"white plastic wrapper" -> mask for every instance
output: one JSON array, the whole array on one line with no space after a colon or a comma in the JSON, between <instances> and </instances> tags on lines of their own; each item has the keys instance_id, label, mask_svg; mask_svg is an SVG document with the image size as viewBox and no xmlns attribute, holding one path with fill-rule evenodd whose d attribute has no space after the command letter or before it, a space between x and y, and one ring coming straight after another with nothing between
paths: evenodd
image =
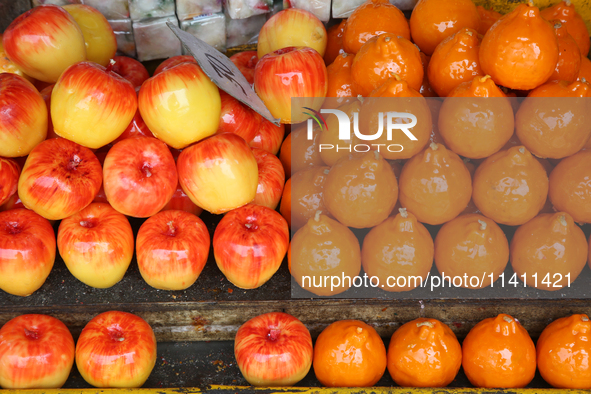
<instances>
[{"instance_id":1,"label":"white plastic wrapper","mask_svg":"<svg viewBox=\"0 0 591 394\"><path fill-rule=\"evenodd\" d=\"M135 21L152 18L166 17L175 15L175 0L129 0L129 7L131 19Z\"/></svg>"},{"instance_id":2,"label":"white plastic wrapper","mask_svg":"<svg viewBox=\"0 0 591 394\"><path fill-rule=\"evenodd\" d=\"M222 52L224 52L226 48L226 16L222 13L216 13L218 14L205 15L189 20L181 22L181 29L189 33Z\"/></svg>"},{"instance_id":3,"label":"white plastic wrapper","mask_svg":"<svg viewBox=\"0 0 591 394\"><path fill-rule=\"evenodd\" d=\"M109 20L116 20L129 19L130 16L128 0L82 0L83 4L90 6L96 9L100 12Z\"/></svg>"},{"instance_id":4,"label":"white plastic wrapper","mask_svg":"<svg viewBox=\"0 0 591 394\"><path fill-rule=\"evenodd\" d=\"M145 61L155 59L164 59L174 56L181 55L181 44L179 40L172 31L166 24L167 20L178 26L178 19L175 17L165 17L163 18L155 18L142 21L134 21L133 26L138 60Z\"/></svg>"},{"instance_id":5,"label":"white plastic wrapper","mask_svg":"<svg viewBox=\"0 0 591 394\"><path fill-rule=\"evenodd\" d=\"M180 21L191 19L198 16L206 14L211 14L218 13L222 12L222 0L176 0L176 12L178 17Z\"/></svg>"},{"instance_id":6,"label":"white plastic wrapper","mask_svg":"<svg viewBox=\"0 0 591 394\"><path fill-rule=\"evenodd\" d=\"M332 14L333 18L348 18L356 8L365 2L365 0L332 0ZM412 10L418 1L419 0L390 0L390 3L396 6L403 11L408 10ZM314 2L317 0L309 0L309 2ZM298 0L298 1L307 2L307 1Z\"/></svg>"},{"instance_id":7,"label":"white plastic wrapper","mask_svg":"<svg viewBox=\"0 0 591 394\"><path fill-rule=\"evenodd\" d=\"M310 12L323 22L328 22L330 18L331 10L331 0L283 0L283 8L296 8L305 10Z\"/></svg>"},{"instance_id":8,"label":"white plastic wrapper","mask_svg":"<svg viewBox=\"0 0 591 394\"><path fill-rule=\"evenodd\" d=\"M228 17L226 19L226 25L227 47L232 47L247 44L253 37L257 36L259 31L267 20L266 15L258 15L244 19L232 19Z\"/></svg>"},{"instance_id":9,"label":"white plastic wrapper","mask_svg":"<svg viewBox=\"0 0 591 394\"><path fill-rule=\"evenodd\" d=\"M45 4L51 4L55 5L62 6L70 4L80 4L83 2L80 0L32 0L31 3L32 7Z\"/></svg>"},{"instance_id":10,"label":"white plastic wrapper","mask_svg":"<svg viewBox=\"0 0 591 394\"><path fill-rule=\"evenodd\" d=\"M232 19L242 19L249 18L253 16L263 14L270 13L273 7L273 0L224 0L224 4L228 14Z\"/></svg>"},{"instance_id":11,"label":"white plastic wrapper","mask_svg":"<svg viewBox=\"0 0 591 394\"><path fill-rule=\"evenodd\" d=\"M116 37L117 43L117 54L132 57L136 57L136 48L132 26L132 21L129 19L125 19L121 20L110 20L108 21L111 26Z\"/></svg>"},{"instance_id":12,"label":"white plastic wrapper","mask_svg":"<svg viewBox=\"0 0 591 394\"><path fill-rule=\"evenodd\" d=\"M284 9L283 4L284 0L274 0L273 3L273 7L271 11L271 13L267 14L268 19L269 18L279 12Z\"/></svg>"}]
</instances>

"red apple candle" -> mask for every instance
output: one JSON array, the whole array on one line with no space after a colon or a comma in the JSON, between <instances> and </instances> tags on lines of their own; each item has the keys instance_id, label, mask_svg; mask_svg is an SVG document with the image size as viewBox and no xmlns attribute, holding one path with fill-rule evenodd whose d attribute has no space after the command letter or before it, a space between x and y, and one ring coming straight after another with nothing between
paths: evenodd
<instances>
[{"instance_id":1,"label":"red apple candle","mask_svg":"<svg viewBox=\"0 0 591 394\"><path fill-rule=\"evenodd\" d=\"M232 133L223 133L208 138L183 150L177 160L179 179L182 188L194 203L205 210L215 214L223 213L251 202L255 198L258 182L258 170L256 160L250 148L242 138Z\"/></svg>"},{"instance_id":2,"label":"red apple candle","mask_svg":"<svg viewBox=\"0 0 591 394\"><path fill-rule=\"evenodd\" d=\"M133 86L130 82L113 71L113 61L106 67L90 62L80 62L68 68L60 77L53 90L51 100L51 117L55 133L60 136L92 149L97 149L112 142L123 133L131 121L137 108L137 95Z\"/></svg>"},{"instance_id":3,"label":"red apple candle","mask_svg":"<svg viewBox=\"0 0 591 394\"><path fill-rule=\"evenodd\" d=\"M136 253L140 272L144 280L152 287L165 290L183 290L191 286L197 280L207 261L210 245L210 237L206 226L200 218L188 212L177 210L161 211L144 222L138 231Z\"/></svg>"},{"instance_id":4,"label":"red apple candle","mask_svg":"<svg viewBox=\"0 0 591 394\"><path fill-rule=\"evenodd\" d=\"M86 382L96 387L107 388L136 388L142 386L148 378L155 364L157 354L155 334L149 324L139 316L129 313L117 311L108 311L100 314L92 319L83 329L77 342L76 349L76 363L78 370Z\"/></svg>"},{"instance_id":5,"label":"red apple candle","mask_svg":"<svg viewBox=\"0 0 591 394\"><path fill-rule=\"evenodd\" d=\"M48 276L54 264L56 249L56 241L53 229L49 221L32 211L24 208L7 210L0 213L0 288L10 294L21 296L28 296L40 288Z\"/></svg>"},{"instance_id":6,"label":"red apple candle","mask_svg":"<svg viewBox=\"0 0 591 394\"><path fill-rule=\"evenodd\" d=\"M265 206L274 210L278 205L282 195L285 182L285 173L281 161L274 155L261 149L255 148L251 148L257 162L259 178L256 195L253 203L259 205Z\"/></svg>"},{"instance_id":7,"label":"red apple candle","mask_svg":"<svg viewBox=\"0 0 591 394\"><path fill-rule=\"evenodd\" d=\"M49 220L60 220L77 213L92 202L102 183L102 170L98 159L91 150L64 138L55 138L43 141L28 156L20 176L18 184L19 195L24 205Z\"/></svg>"},{"instance_id":8,"label":"red apple candle","mask_svg":"<svg viewBox=\"0 0 591 394\"><path fill-rule=\"evenodd\" d=\"M46 138L48 127L48 114L46 105L41 95L29 81L15 74L3 73L0 76L0 156L7 157L18 157L28 155L34 147Z\"/></svg>"},{"instance_id":9,"label":"red apple candle","mask_svg":"<svg viewBox=\"0 0 591 394\"><path fill-rule=\"evenodd\" d=\"M3 43L6 54L13 63L26 74L41 81L52 83L56 82L65 69L74 64L86 60L86 53L84 37L80 28L73 18L62 7L47 4L38 6L22 14L13 21L4 32Z\"/></svg>"},{"instance_id":10,"label":"red apple candle","mask_svg":"<svg viewBox=\"0 0 591 394\"><path fill-rule=\"evenodd\" d=\"M58 388L62 387L69 375L74 362L75 348L73 337L67 327L59 320L51 316L38 314L26 314L14 318L6 323L0 330L0 387L7 389L35 389Z\"/></svg>"},{"instance_id":11,"label":"red apple candle","mask_svg":"<svg viewBox=\"0 0 591 394\"><path fill-rule=\"evenodd\" d=\"M261 58L255 67L254 82L254 89L274 117L281 119L281 123L299 123L307 119L305 107L319 110L325 98L327 90L327 72L322 56L314 49L307 47L287 47L269 53ZM292 98L300 98L297 105L303 108L295 108L292 112Z\"/></svg>"},{"instance_id":12,"label":"red apple candle","mask_svg":"<svg viewBox=\"0 0 591 394\"><path fill-rule=\"evenodd\" d=\"M245 379L253 386L262 386L273 387L294 385L306 376L312 364L313 351L311 335L306 327L296 318L288 314L280 312L271 312L252 318L241 326L236 333L234 351L238 366Z\"/></svg>"},{"instance_id":13,"label":"red apple candle","mask_svg":"<svg viewBox=\"0 0 591 394\"><path fill-rule=\"evenodd\" d=\"M226 214L216 228L213 239L214 256L218 267L230 282L239 288L252 289L259 287L268 281L280 267L282 261L286 254L289 243L289 231L287 221L277 212L267 207L249 204Z\"/></svg>"},{"instance_id":14,"label":"red apple candle","mask_svg":"<svg viewBox=\"0 0 591 394\"><path fill-rule=\"evenodd\" d=\"M122 279L133 258L134 240L133 231L127 218L106 203L93 203L81 211L61 221L58 231L57 240L58 249L69 271L79 280L89 286L96 288L107 288L113 286Z\"/></svg>"},{"instance_id":15,"label":"red apple candle","mask_svg":"<svg viewBox=\"0 0 591 394\"><path fill-rule=\"evenodd\" d=\"M113 208L126 215L134 217L149 217L160 211L171 199L177 187L178 177L174 159L166 144L153 137L138 137L123 140L114 145L108 152L103 166L104 188L107 199Z\"/></svg>"}]
</instances>

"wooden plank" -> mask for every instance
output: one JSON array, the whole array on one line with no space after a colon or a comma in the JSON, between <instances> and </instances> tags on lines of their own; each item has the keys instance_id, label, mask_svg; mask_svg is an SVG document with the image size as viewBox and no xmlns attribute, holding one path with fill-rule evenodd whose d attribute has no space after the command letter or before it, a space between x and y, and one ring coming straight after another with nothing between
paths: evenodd
<instances>
[{"instance_id":1,"label":"wooden plank","mask_svg":"<svg viewBox=\"0 0 591 394\"><path fill-rule=\"evenodd\" d=\"M495 316L500 313L507 313L518 319L533 337L537 337L546 325L557 318L576 313L591 314L591 303L586 300L503 300L424 300L315 300L282 300L260 301L159 303L157 309L151 303L123 304L102 304L83 306L32 306L0 312L0 326L12 318L25 313L41 313L51 315L63 321L77 338L85 324L97 314L109 310L120 310L136 313L151 324L159 342L180 341L218 341L233 340L237 329L247 320L260 314L273 311L283 311L299 318L310 330L314 338L328 325L335 321L345 319L356 319L364 321L373 326L383 338L389 338L400 325L419 317L432 317L448 324L458 337L463 338L474 325L485 318Z\"/></svg>"}]
</instances>

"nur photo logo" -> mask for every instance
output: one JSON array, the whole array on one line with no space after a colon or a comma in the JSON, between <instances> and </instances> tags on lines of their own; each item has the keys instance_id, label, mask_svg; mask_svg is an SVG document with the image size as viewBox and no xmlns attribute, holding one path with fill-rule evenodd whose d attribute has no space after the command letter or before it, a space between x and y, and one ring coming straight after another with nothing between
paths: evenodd
<instances>
[{"instance_id":1,"label":"nur photo logo","mask_svg":"<svg viewBox=\"0 0 591 394\"><path fill-rule=\"evenodd\" d=\"M338 140L346 143L342 145L326 144L319 144L319 151L336 149L337 152L345 150L352 152L367 152L371 150L377 150L384 149L390 152L401 152L404 148L402 144L389 142L393 142L395 137L394 130L401 130L405 137L412 141L418 141L410 129L417 125L417 119L415 115L405 112L381 112L377 113L378 119L378 130L371 134L360 133L359 124L359 113L354 111L352 121L347 113L337 109L321 109L319 112L307 107L303 108L309 111L303 113L311 117L307 121L307 140L313 140L314 122L319 127L321 131L334 132L334 130L330 130L326 121L322 114L331 114L337 117L338 131ZM357 141L375 141L383 137L385 131L387 143L375 143L371 144L365 143L353 143L353 134Z\"/></svg>"}]
</instances>

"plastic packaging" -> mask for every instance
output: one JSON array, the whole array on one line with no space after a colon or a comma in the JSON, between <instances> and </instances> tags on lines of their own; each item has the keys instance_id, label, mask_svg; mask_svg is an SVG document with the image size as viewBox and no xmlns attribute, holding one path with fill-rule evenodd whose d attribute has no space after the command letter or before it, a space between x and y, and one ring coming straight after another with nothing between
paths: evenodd
<instances>
[{"instance_id":1,"label":"plastic packaging","mask_svg":"<svg viewBox=\"0 0 591 394\"><path fill-rule=\"evenodd\" d=\"M180 21L191 19L198 16L206 14L212 14L222 12L222 0L176 0L176 12L178 17Z\"/></svg>"},{"instance_id":2,"label":"plastic packaging","mask_svg":"<svg viewBox=\"0 0 591 394\"><path fill-rule=\"evenodd\" d=\"M121 55L132 57L136 57L136 48L132 26L132 21L129 19L123 19L121 20L110 20L108 21L115 34L117 42L117 53Z\"/></svg>"},{"instance_id":3,"label":"plastic packaging","mask_svg":"<svg viewBox=\"0 0 591 394\"><path fill-rule=\"evenodd\" d=\"M227 12L229 16L233 19L243 19L251 17L257 15L269 13L273 7L273 0L224 0L224 5Z\"/></svg>"},{"instance_id":4,"label":"plastic packaging","mask_svg":"<svg viewBox=\"0 0 591 394\"><path fill-rule=\"evenodd\" d=\"M296 8L305 10L310 12L323 22L328 22L330 18L331 8L331 0L283 0L283 8Z\"/></svg>"},{"instance_id":5,"label":"plastic packaging","mask_svg":"<svg viewBox=\"0 0 591 394\"><path fill-rule=\"evenodd\" d=\"M116 20L129 19L130 17L128 0L82 0L83 4L90 6L96 9L100 12L109 20Z\"/></svg>"},{"instance_id":6,"label":"plastic packaging","mask_svg":"<svg viewBox=\"0 0 591 394\"><path fill-rule=\"evenodd\" d=\"M145 19L166 17L175 15L175 0L129 0L129 7L131 19L137 21Z\"/></svg>"},{"instance_id":7,"label":"plastic packaging","mask_svg":"<svg viewBox=\"0 0 591 394\"><path fill-rule=\"evenodd\" d=\"M33 7L44 4L52 4L60 6L71 4L82 4L81 0L32 0L31 4L32 6Z\"/></svg>"},{"instance_id":8,"label":"plastic packaging","mask_svg":"<svg viewBox=\"0 0 591 394\"><path fill-rule=\"evenodd\" d=\"M280 11L284 9L283 2L284 4L284 0L274 0L273 3L273 7L270 13L268 15L267 13L267 18L269 18L274 15Z\"/></svg>"},{"instance_id":9,"label":"plastic packaging","mask_svg":"<svg viewBox=\"0 0 591 394\"><path fill-rule=\"evenodd\" d=\"M226 17L222 12L210 15L205 15L181 22L181 29L189 33L217 49L220 51L224 52L226 48Z\"/></svg>"},{"instance_id":10,"label":"plastic packaging","mask_svg":"<svg viewBox=\"0 0 591 394\"><path fill-rule=\"evenodd\" d=\"M247 44L253 37L257 36L259 31L267 20L266 15L258 15L244 19L231 19L228 15L226 18L226 25L227 47L232 47Z\"/></svg>"},{"instance_id":11,"label":"plastic packaging","mask_svg":"<svg viewBox=\"0 0 591 394\"><path fill-rule=\"evenodd\" d=\"M145 61L155 59L164 59L181 54L181 44L178 38L166 24L169 21L178 26L178 18L174 17L154 18L142 21L133 21L133 34L134 32L138 60Z\"/></svg>"}]
</instances>

